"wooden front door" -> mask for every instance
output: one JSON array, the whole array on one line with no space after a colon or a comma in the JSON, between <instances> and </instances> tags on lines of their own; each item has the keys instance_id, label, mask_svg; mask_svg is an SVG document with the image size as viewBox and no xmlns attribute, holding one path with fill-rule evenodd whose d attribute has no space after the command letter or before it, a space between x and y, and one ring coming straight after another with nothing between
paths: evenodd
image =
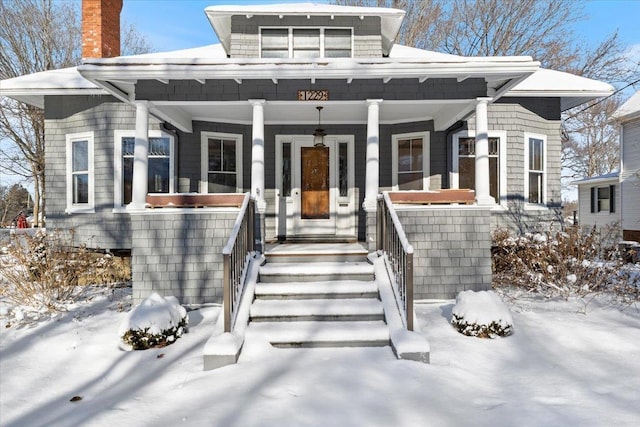
<instances>
[{"instance_id":1,"label":"wooden front door","mask_svg":"<svg viewBox=\"0 0 640 427\"><path fill-rule=\"evenodd\" d=\"M320 220L326 220L330 219L330 147L301 147L301 210L301 219Z\"/></svg>"}]
</instances>

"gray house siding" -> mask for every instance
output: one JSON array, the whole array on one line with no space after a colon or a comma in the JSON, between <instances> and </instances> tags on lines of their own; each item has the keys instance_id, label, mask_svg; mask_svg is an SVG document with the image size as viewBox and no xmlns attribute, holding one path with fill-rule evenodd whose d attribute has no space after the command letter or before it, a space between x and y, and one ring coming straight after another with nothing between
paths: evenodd
<instances>
[{"instance_id":1,"label":"gray house siding","mask_svg":"<svg viewBox=\"0 0 640 427\"><path fill-rule=\"evenodd\" d=\"M520 232L557 226L560 219L561 191L560 183L561 163L560 114L559 100L555 98L537 99L502 99L488 107L489 130L507 131L507 210L496 209L492 211L492 228L507 228ZM525 177L525 133L541 134L546 136L547 209L529 209L525 207L524 199ZM467 120L468 129L475 129L475 121L473 116Z\"/></svg>"},{"instance_id":2,"label":"gray house siding","mask_svg":"<svg viewBox=\"0 0 640 427\"><path fill-rule=\"evenodd\" d=\"M304 16L285 16L281 19L277 16L257 16L248 18L244 16L233 16L231 25L230 58L260 58L259 37L260 27L311 27L315 28L324 27L353 28L354 41L353 52L353 57L382 57L381 22L379 17L366 16L362 20L358 17L336 16L332 19L328 16L314 16L312 20Z\"/></svg>"},{"instance_id":3,"label":"gray house siding","mask_svg":"<svg viewBox=\"0 0 640 427\"><path fill-rule=\"evenodd\" d=\"M165 212L161 210L148 213L131 215L133 249L131 258L134 301L139 302L145 298L153 291L166 295L176 296L182 304L221 303L223 298L223 260L222 249L226 244L238 214L239 209L199 209L180 212Z\"/></svg>"},{"instance_id":4,"label":"gray house siding","mask_svg":"<svg viewBox=\"0 0 640 427\"><path fill-rule=\"evenodd\" d=\"M131 249L131 236L129 215L113 213L114 175L114 130L135 130L135 109L108 96L46 96L45 101L45 148L46 170L45 176L46 190L46 219L48 228L73 229L75 243L103 249ZM94 179L95 213L66 213L66 135L91 131L94 133ZM158 122L150 119L150 128L158 129Z\"/></svg>"},{"instance_id":5,"label":"gray house siding","mask_svg":"<svg viewBox=\"0 0 640 427\"><path fill-rule=\"evenodd\" d=\"M398 207L396 211L406 234L414 249L414 299L454 299L458 293L465 290L486 290L490 288L492 280L491 259L491 244L490 231L491 215L489 209L476 207L455 208L409 207Z\"/></svg>"}]
</instances>

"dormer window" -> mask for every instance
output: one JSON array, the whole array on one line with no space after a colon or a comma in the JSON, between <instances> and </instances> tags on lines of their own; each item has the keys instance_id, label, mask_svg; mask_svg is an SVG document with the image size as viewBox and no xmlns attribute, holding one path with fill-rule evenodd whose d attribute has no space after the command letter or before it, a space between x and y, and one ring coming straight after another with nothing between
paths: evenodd
<instances>
[{"instance_id":1,"label":"dormer window","mask_svg":"<svg viewBox=\"0 0 640 427\"><path fill-rule=\"evenodd\" d=\"M352 57L352 29L325 28L262 28L261 33L261 58L348 58Z\"/></svg>"}]
</instances>

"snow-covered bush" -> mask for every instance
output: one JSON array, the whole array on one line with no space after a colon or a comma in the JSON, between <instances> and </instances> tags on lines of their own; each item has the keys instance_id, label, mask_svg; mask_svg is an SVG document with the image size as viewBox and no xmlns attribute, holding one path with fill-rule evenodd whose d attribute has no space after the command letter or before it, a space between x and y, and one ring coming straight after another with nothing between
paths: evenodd
<instances>
[{"instance_id":1,"label":"snow-covered bush","mask_svg":"<svg viewBox=\"0 0 640 427\"><path fill-rule=\"evenodd\" d=\"M629 276L628 270L623 269L618 254L616 242L608 238L609 234L596 229L584 230L577 227L570 227L564 232L541 234L526 234L514 237L508 230L499 230L494 233L492 254L493 282L493 289L520 288L550 297L559 296L566 298L573 296L580 296L596 292L611 291L637 300L639 295L638 280Z\"/></svg>"},{"instance_id":2,"label":"snow-covered bush","mask_svg":"<svg viewBox=\"0 0 640 427\"><path fill-rule=\"evenodd\" d=\"M95 284L95 278L105 279L108 271L123 270L114 266L114 260L112 256L93 252L87 249L85 245L75 246L73 242L73 233L66 235L59 231L48 233L44 230L38 230L34 235L24 234L13 235L10 245L6 247L6 255L0 258L0 276L5 283L3 287L3 294L10 302L39 309L54 310L61 310L61 303L75 300L82 294L84 285Z\"/></svg>"},{"instance_id":3,"label":"snow-covered bush","mask_svg":"<svg viewBox=\"0 0 640 427\"><path fill-rule=\"evenodd\" d=\"M161 347L171 344L181 336L187 327L188 319L185 308L181 306L176 298L172 296L163 297L154 292L131 311L127 315L120 327L119 332L121 347L126 350L142 350L157 347Z\"/></svg>"},{"instance_id":4,"label":"snow-covered bush","mask_svg":"<svg viewBox=\"0 0 640 427\"><path fill-rule=\"evenodd\" d=\"M503 337L511 334L513 330L513 322L512 317L508 309L495 292L491 291L485 291L475 292L470 290L459 293L456 299L456 303L452 311L452 316L451 323L459 332L465 335L483 338L494 338L497 336Z\"/></svg>"}]
</instances>

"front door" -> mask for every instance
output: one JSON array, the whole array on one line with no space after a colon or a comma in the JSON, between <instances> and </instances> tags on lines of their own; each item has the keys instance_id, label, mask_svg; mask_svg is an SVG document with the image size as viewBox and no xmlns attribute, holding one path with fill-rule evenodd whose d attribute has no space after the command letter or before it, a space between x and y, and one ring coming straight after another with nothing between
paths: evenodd
<instances>
[{"instance_id":1,"label":"front door","mask_svg":"<svg viewBox=\"0 0 640 427\"><path fill-rule=\"evenodd\" d=\"M335 236L355 236L355 224L357 192L353 185L354 181L353 166L353 135L329 136L325 138L325 146L315 147L311 136L283 136L276 137L276 169L278 173L276 180L277 189L276 196L276 235L280 238Z\"/></svg>"},{"instance_id":2,"label":"front door","mask_svg":"<svg viewBox=\"0 0 640 427\"><path fill-rule=\"evenodd\" d=\"M294 139L293 150L293 203L291 207L293 211L293 230L289 230L291 234L298 236L311 235L334 235L336 230L335 199L335 164L333 160L335 143L327 140L324 147L313 147L313 140L309 138Z\"/></svg>"}]
</instances>

